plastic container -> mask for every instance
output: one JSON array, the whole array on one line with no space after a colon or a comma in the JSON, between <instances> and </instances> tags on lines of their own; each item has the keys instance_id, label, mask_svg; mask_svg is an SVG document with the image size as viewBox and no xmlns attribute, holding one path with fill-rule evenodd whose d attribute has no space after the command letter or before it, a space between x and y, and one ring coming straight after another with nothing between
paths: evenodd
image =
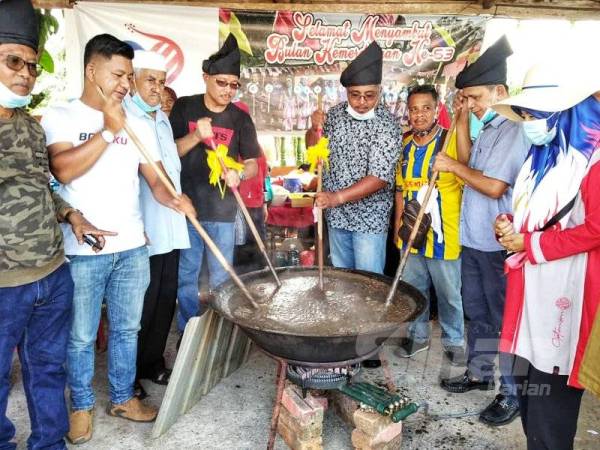
<instances>
[{"instance_id":1,"label":"plastic container","mask_svg":"<svg viewBox=\"0 0 600 450\"><path fill-rule=\"evenodd\" d=\"M302 192L302 184L300 178L290 177L285 177L284 180L283 187L291 193L298 193Z\"/></svg>"}]
</instances>

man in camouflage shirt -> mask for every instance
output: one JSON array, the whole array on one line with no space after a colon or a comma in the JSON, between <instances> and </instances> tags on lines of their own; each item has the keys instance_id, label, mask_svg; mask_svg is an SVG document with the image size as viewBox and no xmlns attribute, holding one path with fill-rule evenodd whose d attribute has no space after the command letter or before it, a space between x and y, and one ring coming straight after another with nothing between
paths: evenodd
<instances>
[{"instance_id":1,"label":"man in camouflage shirt","mask_svg":"<svg viewBox=\"0 0 600 450\"><path fill-rule=\"evenodd\" d=\"M62 233L57 221L69 221L81 244L84 233L94 235L103 244L102 232L96 229L78 212L50 191L48 183L50 175L44 133L40 125L22 109L31 99L30 93L37 77L38 24L30 1L6 0L0 2L0 449L16 448L16 444L10 442L15 434L15 428L6 415L11 364L15 347L19 353L31 422L31 434L28 440L28 448L66 449L63 437L69 428L64 393L66 377L64 368L73 292L73 284L64 253Z\"/></svg>"}]
</instances>

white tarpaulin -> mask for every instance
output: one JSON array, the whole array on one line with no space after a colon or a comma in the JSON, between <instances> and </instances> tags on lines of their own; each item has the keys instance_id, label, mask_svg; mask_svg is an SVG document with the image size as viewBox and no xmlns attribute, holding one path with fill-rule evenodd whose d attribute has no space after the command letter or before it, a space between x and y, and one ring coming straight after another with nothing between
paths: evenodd
<instances>
[{"instance_id":1,"label":"white tarpaulin","mask_svg":"<svg viewBox=\"0 0 600 450\"><path fill-rule=\"evenodd\" d=\"M68 93L69 98L80 97L83 85L83 54L85 45L90 38L100 33L109 33L129 43L136 49L152 50L164 55L168 63L167 84L175 90L178 96L196 94L204 91L202 76L202 61L218 49L219 27L218 9L189 6L82 2L74 5L73 10L66 10L66 52Z\"/></svg>"}]
</instances>

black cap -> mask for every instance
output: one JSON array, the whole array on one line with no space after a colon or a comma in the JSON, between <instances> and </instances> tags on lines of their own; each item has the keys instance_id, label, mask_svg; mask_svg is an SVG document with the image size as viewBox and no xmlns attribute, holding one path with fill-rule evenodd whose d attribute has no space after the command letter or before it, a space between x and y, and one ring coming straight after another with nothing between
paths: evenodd
<instances>
[{"instance_id":1,"label":"black cap","mask_svg":"<svg viewBox=\"0 0 600 450\"><path fill-rule=\"evenodd\" d=\"M0 44L20 44L33 48L37 53L39 40L39 22L30 0L2 0L0 3Z\"/></svg>"},{"instance_id":2,"label":"black cap","mask_svg":"<svg viewBox=\"0 0 600 450\"><path fill-rule=\"evenodd\" d=\"M460 89L468 87L490 85L506 84L507 76L507 65L506 60L513 52L506 36L503 36L491 46L473 63L469 65L458 74L455 84L456 88Z\"/></svg>"},{"instance_id":3,"label":"black cap","mask_svg":"<svg viewBox=\"0 0 600 450\"><path fill-rule=\"evenodd\" d=\"M382 79L382 75L383 53L381 47L374 40L370 45L365 48L346 68L342 73L340 77L341 84L345 87L353 86L376 85L380 84Z\"/></svg>"},{"instance_id":4,"label":"black cap","mask_svg":"<svg viewBox=\"0 0 600 450\"><path fill-rule=\"evenodd\" d=\"M236 38L230 33L223 45L218 52L212 55L206 60L204 60L202 66L203 72L209 75L226 74L231 75L240 76L240 52Z\"/></svg>"}]
</instances>

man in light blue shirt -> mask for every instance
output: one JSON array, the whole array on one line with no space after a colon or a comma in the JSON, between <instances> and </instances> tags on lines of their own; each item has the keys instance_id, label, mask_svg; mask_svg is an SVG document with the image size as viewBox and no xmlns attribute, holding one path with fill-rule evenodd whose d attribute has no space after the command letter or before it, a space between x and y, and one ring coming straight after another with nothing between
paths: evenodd
<instances>
[{"instance_id":1,"label":"man in light blue shirt","mask_svg":"<svg viewBox=\"0 0 600 450\"><path fill-rule=\"evenodd\" d=\"M441 380L441 387L452 393L462 393L472 390L493 390L495 386L495 359L498 354L498 342L503 316L506 282L503 269L505 253L496 239L493 227L497 215L511 212L512 187L528 152L530 144L518 123L513 123L491 110L491 105L508 96L506 84L506 58L513 52L504 36L482 54L478 60L466 68L457 76L456 87L460 89L461 104L455 111L459 162L443 154L436 157L434 169L455 174L465 182L462 200L460 224L460 240L462 247L461 277L462 283L463 311L469 321L467 338L468 350L467 371L461 376ZM507 424L520 414L516 389L512 375L512 357L501 353L499 357L500 383L499 395L480 414L479 420L493 427ZM484 125L471 147L468 119L469 112L474 114Z\"/></svg>"},{"instance_id":2,"label":"man in light blue shirt","mask_svg":"<svg viewBox=\"0 0 600 450\"><path fill-rule=\"evenodd\" d=\"M145 397L145 392L138 380L149 379L158 384L167 384L171 373L166 367L163 355L171 323L174 316L177 292L179 250L190 246L185 216L165 207L156 201L148 184L140 177L140 200L150 259L150 284L145 296L138 342L136 388L138 396ZM161 95L164 89L167 69L165 59L157 53L145 51L136 51L133 62L135 81L131 97L127 97L124 104L130 126L149 152L159 157L161 166L178 193L181 193L180 173L181 166L168 116L160 109Z\"/></svg>"}]
</instances>

